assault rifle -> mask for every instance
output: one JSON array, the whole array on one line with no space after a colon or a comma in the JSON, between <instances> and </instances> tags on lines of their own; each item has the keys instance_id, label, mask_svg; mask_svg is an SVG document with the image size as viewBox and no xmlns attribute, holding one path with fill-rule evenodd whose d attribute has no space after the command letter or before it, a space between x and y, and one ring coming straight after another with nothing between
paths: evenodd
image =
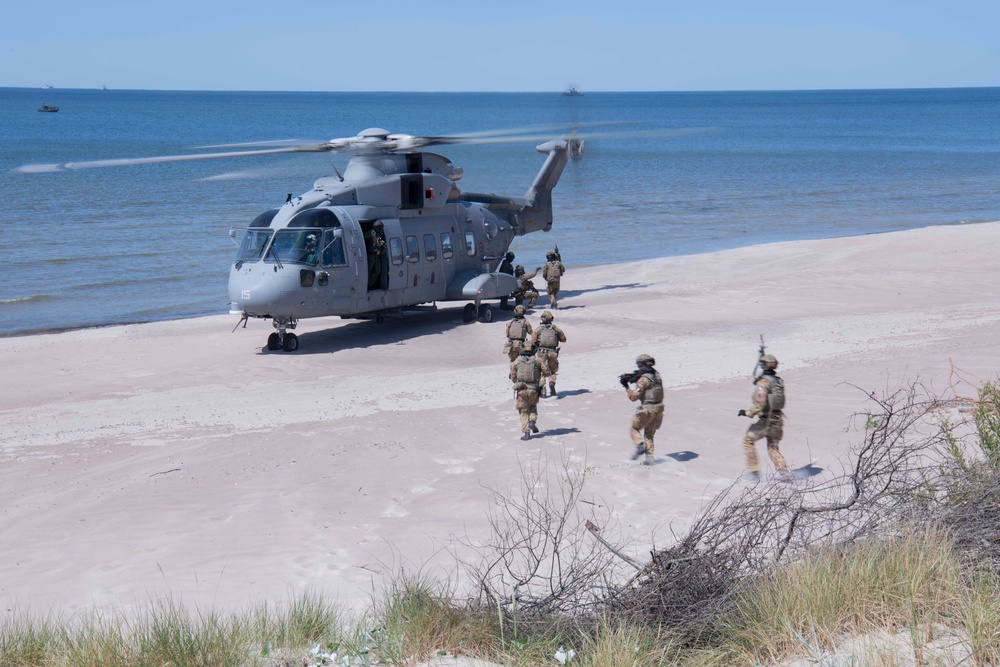
<instances>
[{"instance_id":1,"label":"assault rifle","mask_svg":"<svg viewBox=\"0 0 1000 667\"><path fill-rule=\"evenodd\" d=\"M641 370L637 370L621 374L620 373L619 380L623 387L628 388L630 383L634 383L642 376L645 371Z\"/></svg>"},{"instance_id":2,"label":"assault rifle","mask_svg":"<svg viewBox=\"0 0 1000 667\"><path fill-rule=\"evenodd\" d=\"M757 361L752 372L753 380L753 384L756 384L762 375L757 374L758 369L763 370L760 366L761 360L766 352L766 348L763 335L762 333L760 336L760 342Z\"/></svg>"}]
</instances>

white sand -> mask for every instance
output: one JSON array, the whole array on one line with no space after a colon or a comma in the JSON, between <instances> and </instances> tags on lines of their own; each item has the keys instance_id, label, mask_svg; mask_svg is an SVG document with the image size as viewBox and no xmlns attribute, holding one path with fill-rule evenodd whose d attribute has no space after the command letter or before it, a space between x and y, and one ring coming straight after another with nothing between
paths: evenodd
<instances>
[{"instance_id":1,"label":"white sand","mask_svg":"<svg viewBox=\"0 0 1000 667\"><path fill-rule=\"evenodd\" d=\"M950 359L972 383L993 379L1000 365L1000 299L997 295L1000 222L831 240L774 244L703 255L579 270L570 256L556 320L569 337L561 356L560 399L544 399L539 409L540 437L522 443L502 349L505 313L492 323L462 324L459 303L382 324L325 319L301 322L299 352L261 352L271 323L258 320L232 333L236 318L228 316L0 339L2 482L0 558L0 594L5 608L70 611L110 604L125 607L167 594L203 609L281 600L306 587L355 604L401 567L451 568L453 541L485 537L488 488L518 485L520 464L560 452L592 468L587 491L614 510L622 528L634 538L629 552L644 561L652 544L666 545L708 498L730 484L744 470L741 437L749 422L735 413L748 406L758 335L763 333L789 389L784 453L794 468L812 463L830 475L854 437L845 431L851 414L865 407L863 390L883 390L918 377L941 392L948 388ZM628 421L634 408L616 382L641 351L654 355L668 387L665 425L656 439L659 464L648 469L629 461Z\"/></svg>"}]
</instances>

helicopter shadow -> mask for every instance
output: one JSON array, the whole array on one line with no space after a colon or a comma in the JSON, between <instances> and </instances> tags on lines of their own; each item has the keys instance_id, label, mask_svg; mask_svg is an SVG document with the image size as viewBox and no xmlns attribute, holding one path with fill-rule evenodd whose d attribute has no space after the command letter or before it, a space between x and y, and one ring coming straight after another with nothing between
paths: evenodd
<instances>
[{"instance_id":1,"label":"helicopter shadow","mask_svg":"<svg viewBox=\"0 0 1000 667\"><path fill-rule=\"evenodd\" d=\"M297 355L326 354L344 350L370 348L378 346L403 343L405 341L442 333L466 325L462 320L461 309L448 308L435 311L405 314L401 317L389 317L381 324L371 320L352 321L351 323L326 329L299 334L300 348L291 354ZM265 347L261 354L289 354L281 351L270 352Z\"/></svg>"},{"instance_id":2,"label":"helicopter shadow","mask_svg":"<svg viewBox=\"0 0 1000 667\"><path fill-rule=\"evenodd\" d=\"M628 284L606 285L596 288L584 290L560 290L560 297L569 297L601 291L619 289L632 289L649 287L647 284L639 283L630 283ZM569 308L572 306L560 307L560 310Z\"/></svg>"}]
</instances>

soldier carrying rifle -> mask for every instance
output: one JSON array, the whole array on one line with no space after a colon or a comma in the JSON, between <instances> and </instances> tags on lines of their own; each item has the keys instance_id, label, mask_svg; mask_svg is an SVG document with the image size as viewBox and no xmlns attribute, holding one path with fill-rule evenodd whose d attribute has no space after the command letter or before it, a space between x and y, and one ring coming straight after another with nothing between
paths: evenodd
<instances>
[{"instance_id":1,"label":"soldier carrying rifle","mask_svg":"<svg viewBox=\"0 0 1000 667\"><path fill-rule=\"evenodd\" d=\"M789 467L779 449L779 443L783 436L785 393L783 380L775 373L779 361L773 355L765 354L765 346L762 335L758 362L762 374L754 376L754 390L752 396L752 406L748 409L740 409L737 416L757 417L757 421L749 427L743 440L748 469L747 478L757 482L760 478L758 459L754 443L761 438L766 438L768 454L779 474L779 479L785 481L790 479Z\"/></svg>"},{"instance_id":2,"label":"soldier carrying rifle","mask_svg":"<svg viewBox=\"0 0 1000 667\"><path fill-rule=\"evenodd\" d=\"M634 460L645 454L644 465L652 465L654 460L654 435L662 423L664 410L663 403L664 392L661 375L654 369L655 359L647 354L641 354L636 358L637 370L631 373L622 374L619 379L631 401L641 401L632 418L630 429L630 435L635 448L632 458ZM635 384L635 389L630 388L630 384Z\"/></svg>"}]
</instances>

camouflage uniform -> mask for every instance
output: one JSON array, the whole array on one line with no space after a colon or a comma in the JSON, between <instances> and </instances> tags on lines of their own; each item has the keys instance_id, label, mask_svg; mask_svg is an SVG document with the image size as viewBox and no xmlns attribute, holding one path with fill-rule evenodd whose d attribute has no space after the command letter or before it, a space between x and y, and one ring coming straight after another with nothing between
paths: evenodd
<instances>
[{"instance_id":1,"label":"camouflage uniform","mask_svg":"<svg viewBox=\"0 0 1000 667\"><path fill-rule=\"evenodd\" d=\"M543 377L547 378L550 395L554 397L556 393L555 382L559 367L558 356L558 344L566 341L566 336L560 328L552 324L553 317L550 311L546 311L541 316L542 322L532 335L532 341L536 348L536 354L541 364ZM546 396L545 383L543 379L540 391L542 397Z\"/></svg>"},{"instance_id":2,"label":"camouflage uniform","mask_svg":"<svg viewBox=\"0 0 1000 667\"><path fill-rule=\"evenodd\" d=\"M788 473L788 466L779 449L779 443L783 436L783 415L781 410L770 410L768 398L771 383L781 380L776 375L773 368L765 370L756 381L752 397L753 405L747 410L741 411L746 417L759 417L748 429L743 440L748 469L755 477L759 477L759 465L754 442L766 437L768 454L779 473ZM769 355L763 359L775 359ZM774 360L775 368L778 362Z\"/></svg>"},{"instance_id":3,"label":"camouflage uniform","mask_svg":"<svg viewBox=\"0 0 1000 667\"><path fill-rule=\"evenodd\" d=\"M531 432L537 433L537 407L539 400L539 381L541 377L541 368L539 360L534 356L532 343L526 342L519 356L510 365L510 379L514 383L515 395L515 404L519 413L522 433L521 440L529 440Z\"/></svg>"},{"instance_id":4,"label":"camouflage uniform","mask_svg":"<svg viewBox=\"0 0 1000 667\"><path fill-rule=\"evenodd\" d=\"M626 386L628 398L632 401L641 401L631 421L630 434L635 450L633 460L645 453L644 465L652 465L654 458L654 436L662 423L664 411L662 377L653 367L654 359L648 355L640 355L637 359L638 369L644 372L635 382L635 389Z\"/></svg>"},{"instance_id":5,"label":"camouflage uniform","mask_svg":"<svg viewBox=\"0 0 1000 667\"><path fill-rule=\"evenodd\" d=\"M515 306L515 317L507 324L506 331L507 341L504 347L504 352L508 355L511 362L516 360L521 351L523 343L532 333L532 327L528 321L524 318L524 306Z\"/></svg>"},{"instance_id":6,"label":"camouflage uniform","mask_svg":"<svg viewBox=\"0 0 1000 667\"><path fill-rule=\"evenodd\" d=\"M516 305L522 305L523 301L528 301L526 308L533 309L539 296L538 292L531 281L537 274L540 270L540 267L535 269L531 274L525 274L523 266L517 265L514 276L518 278L519 285L513 294Z\"/></svg>"},{"instance_id":7,"label":"camouflage uniform","mask_svg":"<svg viewBox=\"0 0 1000 667\"><path fill-rule=\"evenodd\" d=\"M560 280L565 271L563 264L556 258L555 253L550 252L547 256L548 261L543 270L542 276L547 281L547 292L551 307L558 310L557 296L560 288Z\"/></svg>"},{"instance_id":8,"label":"camouflage uniform","mask_svg":"<svg viewBox=\"0 0 1000 667\"><path fill-rule=\"evenodd\" d=\"M512 262L515 257L514 252L507 252L504 258L497 269L498 273L505 273L509 275L514 275L514 267ZM506 295L501 298L501 309L508 309L508 302L511 295Z\"/></svg>"}]
</instances>

